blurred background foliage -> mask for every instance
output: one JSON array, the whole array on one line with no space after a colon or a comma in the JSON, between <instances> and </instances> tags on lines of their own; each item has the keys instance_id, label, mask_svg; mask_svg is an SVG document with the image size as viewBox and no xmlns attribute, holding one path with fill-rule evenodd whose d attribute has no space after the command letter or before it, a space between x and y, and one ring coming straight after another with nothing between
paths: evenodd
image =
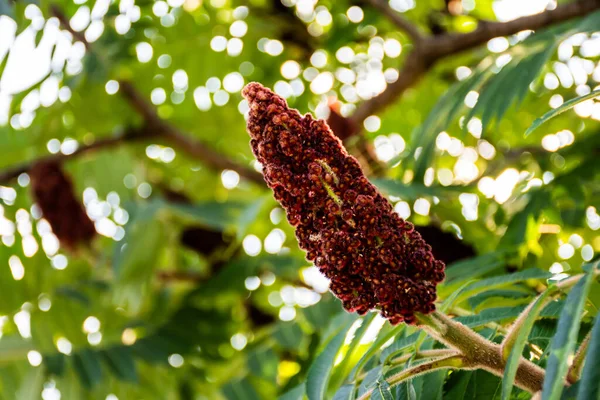
<instances>
[{"instance_id":1,"label":"blurred background foliage","mask_svg":"<svg viewBox=\"0 0 600 400\"><path fill-rule=\"evenodd\" d=\"M244 118L248 106L239 93L244 84L255 80L273 88L294 107L328 120L402 216L415 223L438 257L448 264L447 279L438 291L445 308L488 337L501 338L508 325L548 281L576 273L600 251L600 162L600 103L589 96L525 137L534 120L570 99L590 94L600 83L600 15L593 13L536 31L524 31L445 58L383 110L351 124L356 106L374 99L400 78L399 70L415 43L373 4L378 3L414 24L425 35L470 33L479 26L557 8L556 1L468 0L315 1L311 0L40 0L0 0L0 399L257 399L319 397L349 398L379 384L383 398L456 398L489 399L499 396L499 379L482 371L436 372L387 391L383 378L411 361L403 355L435 345L406 326L391 327L373 313L362 319L346 313L327 291L327 282L303 257L285 217L262 182L248 144ZM528 348L543 365L562 304L559 300L547 307L529 335ZM593 283L579 336L585 336L600 305L598 284ZM514 389L512 398L527 398L527 394Z\"/></svg>"}]
</instances>

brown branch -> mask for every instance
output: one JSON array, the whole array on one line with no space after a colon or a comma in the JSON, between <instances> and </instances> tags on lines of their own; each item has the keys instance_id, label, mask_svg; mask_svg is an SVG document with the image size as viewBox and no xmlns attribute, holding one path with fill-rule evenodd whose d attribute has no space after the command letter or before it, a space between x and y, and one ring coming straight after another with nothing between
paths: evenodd
<instances>
[{"instance_id":1,"label":"brown branch","mask_svg":"<svg viewBox=\"0 0 600 400\"><path fill-rule=\"evenodd\" d=\"M78 32L74 30L70 25L69 20L59 7L55 4L50 6L51 13L54 17L58 19L61 26L66 30L71 33L76 40L82 42L89 51L90 48L90 43L87 41L83 32Z\"/></svg>"},{"instance_id":2,"label":"brown branch","mask_svg":"<svg viewBox=\"0 0 600 400\"><path fill-rule=\"evenodd\" d=\"M190 155L200 160L207 166L213 169L218 170L228 169L235 170L241 176L255 183L263 184L264 182L262 175L253 169L238 163L213 150L202 142L182 133L174 126L161 119L156 113L154 108L137 90L129 81L120 81L120 90L123 96L129 103L144 119L148 127L160 137L171 143L176 147L184 151Z\"/></svg>"},{"instance_id":3,"label":"brown branch","mask_svg":"<svg viewBox=\"0 0 600 400\"><path fill-rule=\"evenodd\" d=\"M401 30L405 32L415 43L423 40L424 38L417 27L404 18L397 12L390 7L387 0L367 0L368 3L373 7L379 10L383 14L395 25Z\"/></svg>"},{"instance_id":4,"label":"brown branch","mask_svg":"<svg viewBox=\"0 0 600 400\"><path fill-rule=\"evenodd\" d=\"M364 120L368 117L382 110L394 102L408 89L419 81L425 74L431 68L432 64L427 64L425 59L417 46L413 51L407 55L404 65L400 71L398 79L394 82L388 85L382 93L366 101L359 105L354 113L350 117L351 122L358 127L355 134L360 132L362 128Z\"/></svg>"},{"instance_id":5,"label":"brown branch","mask_svg":"<svg viewBox=\"0 0 600 400\"><path fill-rule=\"evenodd\" d=\"M122 135L98 140L88 145L80 147L77 150L70 154L64 154L60 153L46 156L14 166L0 172L0 183L7 183L16 178L23 173L27 173L34 165L38 163L55 162L62 163L68 160L88 153L120 145L124 142L135 140L142 138L139 130L130 130Z\"/></svg>"},{"instance_id":6,"label":"brown branch","mask_svg":"<svg viewBox=\"0 0 600 400\"><path fill-rule=\"evenodd\" d=\"M204 143L181 132L174 126L165 121L158 116L153 105L128 81L120 81L120 91L124 97L134 109L144 119L146 132L168 141L181 150L200 160L208 167L215 170L231 169L237 172L242 177L257 184L265 184L262 175L250 167L238 163L217 152ZM72 29L66 16L58 6L52 5L51 12L60 22L61 26L72 34L75 38L83 43L89 51L93 50L90 44L81 33Z\"/></svg>"},{"instance_id":7,"label":"brown branch","mask_svg":"<svg viewBox=\"0 0 600 400\"><path fill-rule=\"evenodd\" d=\"M596 0L580 0L559 6L553 10L548 10L538 14L522 17L506 22L487 22L479 25L477 29L471 32L462 34L456 34L450 33L445 35L439 36L434 39L429 39L427 44L432 52L441 58L450 55L479 46L496 37L509 36L525 30L535 30L583 16L600 8L600 1Z\"/></svg>"},{"instance_id":8,"label":"brown branch","mask_svg":"<svg viewBox=\"0 0 600 400\"><path fill-rule=\"evenodd\" d=\"M526 30L535 30L585 15L600 8L600 0L581 0L559 6L555 9L546 11L539 14L523 17L507 22L486 22L480 23L477 29L471 32L462 34L448 33L442 35L430 36L415 40L413 50L407 55L404 67L401 69L398 80L390 85L379 95L362 103L351 117L352 122L359 127L368 116L380 112L400 98L405 91L416 84L437 62L445 58L477 47L496 37L507 36ZM400 28L406 31L406 24L383 0L368 0L372 5L380 10Z\"/></svg>"}]
</instances>

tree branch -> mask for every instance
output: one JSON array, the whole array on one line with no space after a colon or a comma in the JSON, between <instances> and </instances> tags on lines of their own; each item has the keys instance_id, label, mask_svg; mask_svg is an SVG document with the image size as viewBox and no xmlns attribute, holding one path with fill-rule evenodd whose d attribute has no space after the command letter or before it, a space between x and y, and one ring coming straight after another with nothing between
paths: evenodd
<instances>
[{"instance_id":1,"label":"tree branch","mask_svg":"<svg viewBox=\"0 0 600 400\"><path fill-rule=\"evenodd\" d=\"M182 133L174 126L166 122L158 117L153 106L144 98L130 82L126 81L120 81L120 91L124 97L131 105L144 119L151 130L155 132L158 137L161 137L192 156L200 160L207 166L216 170L230 169L236 171L241 176L255 183L263 184L264 180L261 174L250 168L225 157L221 154L213 150L201 141L192 138L188 135Z\"/></svg>"},{"instance_id":2,"label":"tree branch","mask_svg":"<svg viewBox=\"0 0 600 400\"><path fill-rule=\"evenodd\" d=\"M413 86L440 60L467 50L473 49L496 37L507 36L526 30L535 30L585 15L600 8L600 0L581 0L559 6L555 9L505 22L481 22L476 30L464 34L448 33L441 35L422 37L414 41L414 49L407 55L404 67L401 70L397 81L389 85L381 94L360 104L350 119L360 128L367 117L381 111L399 99L406 90ZM385 4L385 0L369 0L370 4L380 10L401 29L408 33L407 28L407 22ZM360 134L359 129L353 134Z\"/></svg>"},{"instance_id":3,"label":"tree branch","mask_svg":"<svg viewBox=\"0 0 600 400\"><path fill-rule=\"evenodd\" d=\"M450 33L428 40L429 51L433 52L438 57L444 57L477 47L496 37L509 36L525 30L535 30L583 16L600 8L600 1L596 0L579 0L567 4L561 5L552 10L548 10L541 13L519 18L506 22L487 22L480 24L476 30L462 34L456 34Z\"/></svg>"},{"instance_id":4,"label":"tree branch","mask_svg":"<svg viewBox=\"0 0 600 400\"><path fill-rule=\"evenodd\" d=\"M397 12L390 7L387 0L367 0L369 4L373 7L377 9L389 19L393 23L401 30L405 32L415 43L420 42L424 39L423 35L420 32L416 25L414 25L404 18Z\"/></svg>"},{"instance_id":5,"label":"tree branch","mask_svg":"<svg viewBox=\"0 0 600 400\"><path fill-rule=\"evenodd\" d=\"M394 82L388 85L382 93L366 101L359 105L354 113L349 117L353 125L359 128L353 133L356 134L361 132L364 120L368 117L384 109L389 105L396 101L405 91L417 83L425 74L430 69L432 65L427 65L423 56L418 47L407 55L405 62L399 73L398 79Z\"/></svg>"},{"instance_id":6,"label":"tree branch","mask_svg":"<svg viewBox=\"0 0 600 400\"><path fill-rule=\"evenodd\" d=\"M23 173L27 173L34 165L40 162L57 162L62 163L68 160L85 154L119 145L127 141L138 140L144 136L140 134L140 130L129 130L124 134L119 136L108 138L98 140L89 145L80 147L74 152L68 155L60 153L46 156L11 167L3 171L0 171L0 183L7 183L16 178Z\"/></svg>"},{"instance_id":7,"label":"tree branch","mask_svg":"<svg viewBox=\"0 0 600 400\"><path fill-rule=\"evenodd\" d=\"M249 167L238 163L217 152L204 143L181 132L174 126L161 119L156 113L154 106L128 81L120 81L120 90L124 97L136 111L145 120L145 131L149 134L162 138L193 157L200 160L208 167L215 170L231 169L237 172L242 177L257 184L265 184L262 175ZM61 26L72 34L75 38L83 43L88 51L93 51L92 47L82 34L72 29L66 16L58 6L54 5L50 8L52 13L60 22ZM121 141L115 139L114 145Z\"/></svg>"},{"instance_id":8,"label":"tree branch","mask_svg":"<svg viewBox=\"0 0 600 400\"><path fill-rule=\"evenodd\" d=\"M481 368L499 377L503 377L506 362L503 358L500 345L487 340L472 330L460 323L439 312L428 315L418 315L418 325L432 337L451 348L457 349L472 368ZM534 393L542 389L545 373L543 369L526 359L521 357L515 378L515 384L523 390Z\"/></svg>"},{"instance_id":9,"label":"tree branch","mask_svg":"<svg viewBox=\"0 0 600 400\"><path fill-rule=\"evenodd\" d=\"M391 387L395 386L408 379L414 378L420 375L442 369L470 369L469 361L462 355L458 354L448 356L439 358L426 362L422 363L410 368L408 368L392 376L386 380ZM365 400L370 398L375 389L370 389L356 400Z\"/></svg>"}]
</instances>

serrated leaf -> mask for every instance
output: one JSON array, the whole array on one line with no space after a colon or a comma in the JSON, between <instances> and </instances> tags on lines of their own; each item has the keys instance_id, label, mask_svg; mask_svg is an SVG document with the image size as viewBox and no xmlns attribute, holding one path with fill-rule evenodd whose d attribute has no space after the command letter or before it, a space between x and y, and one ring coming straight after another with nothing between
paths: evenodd
<instances>
[{"instance_id":1,"label":"serrated leaf","mask_svg":"<svg viewBox=\"0 0 600 400\"><path fill-rule=\"evenodd\" d=\"M381 376L376 382L371 395L371 400L394 400L391 392L391 388L388 382Z\"/></svg>"},{"instance_id":2,"label":"serrated leaf","mask_svg":"<svg viewBox=\"0 0 600 400\"><path fill-rule=\"evenodd\" d=\"M285 323L279 323L274 333L273 332L273 337L277 342L281 346L286 349L297 349L298 345L301 341L304 334L302 330L298 324L291 322Z\"/></svg>"},{"instance_id":3,"label":"serrated leaf","mask_svg":"<svg viewBox=\"0 0 600 400\"><path fill-rule=\"evenodd\" d=\"M600 314L598 314L594 321L594 325L591 332L591 337L585 360L584 366L579 383L579 388L577 392L577 400L597 399L600 398L600 368L597 366L600 365Z\"/></svg>"},{"instance_id":4,"label":"serrated leaf","mask_svg":"<svg viewBox=\"0 0 600 400\"><path fill-rule=\"evenodd\" d=\"M524 135L526 137L546 122L551 119L574 107L578 104L587 100L593 99L600 96L600 90L596 90L591 92L586 95L580 96L569 100L565 102L560 106L548 112L541 117L537 118L527 130Z\"/></svg>"},{"instance_id":5,"label":"serrated leaf","mask_svg":"<svg viewBox=\"0 0 600 400\"><path fill-rule=\"evenodd\" d=\"M536 268L530 268L516 273L488 278L475 282L470 285L464 290L463 295L467 294L471 296L491 289L532 279L547 279L551 277L552 273Z\"/></svg>"},{"instance_id":6,"label":"serrated leaf","mask_svg":"<svg viewBox=\"0 0 600 400\"><path fill-rule=\"evenodd\" d=\"M306 384L306 390L309 400L319 400L325 398L326 391L333 368L334 361L343 343L348 330L352 324L347 324L344 328L339 331L329 342L323 350L317 357L311 366L308 372Z\"/></svg>"},{"instance_id":7,"label":"serrated leaf","mask_svg":"<svg viewBox=\"0 0 600 400\"><path fill-rule=\"evenodd\" d=\"M496 298L503 299L522 299L530 296L530 294L526 292L518 290L502 289L498 289L496 290L492 290L481 293L468 299L468 303L472 308L476 308L490 299Z\"/></svg>"},{"instance_id":8,"label":"serrated leaf","mask_svg":"<svg viewBox=\"0 0 600 400\"><path fill-rule=\"evenodd\" d=\"M413 200L425 196L432 196L443 197L451 194L458 195L465 192L469 192L473 190L474 186L459 185L453 186L426 186L421 183L415 182L409 184L405 184L397 180L379 178L381 179L373 179L372 183L376 185L379 189L388 194L399 197L405 200Z\"/></svg>"},{"instance_id":9,"label":"serrated leaf","mask_svg":"<svg viewBox=\"0 0 600 400\"><path fill-rule=\"evenodd\" d=\"M544 293L537 298L534 303L529 309L526 317L517 334L508 359L506 364L502 386L502 399L505 400L509 399L513 389L514 381L522 353L532 328L537 318L542 310L547 298L555 291L548 288Z\"/></svg>"},{"instance_id":10,"label":"serrated leaf","mask_svg":"<svg viewBox=\"0 0 600 400\"><path fill-rule=\"evenodd\" d=\"M354 400L355 388L354 384L346 384L341 387L338 390L335 394L333 398L333 400Z\"/></svg>"},{"instance_id":11,"label":"serrated leaf","mask_svg":"<svg viewBox=\"0 0 600 400\"><path fill-rule=\"evenodd\" d=\"M560 399L568 369L568 359L572 353L575 347L580 326L580 322L584 309L585 301L595 275L592 273L587 273L573 288L568 295L563 309L560 316L558 323L557 331L552 340L550 351L548 359L542 393L542 400L555 400Z\"/></svg>"},{"instance_id":12,"label":"serrated leaf","mask_svg":"<svg viewBox=\"0 0 600 400\"><path fill-rule=\"evenodd\" d=\"M382 366L377 366L367 372L360 385L357 392L358 396L361 396L369 390L374 387L377 381L383 377Z\"/></svg>"},{"instance_id":13,"label":"serrated leaf","mask_svg":"<svg viewBox=\"0 0 600 400\"><path fill-rule=\"evenodd\" d=\"M382 346L386 343L392 338L401 332L405 328L402 324L394 327L386 323L371 346L367 351L361 358L352 371L351 370L350 376L355 379L367 362L380 350Z\"/></svg>"},{"instance_id":14,"label":"serrated leaf","mask_svg":"<svg viewBox=\"0 0 600 400\"><path fill-rule=\"evenodd\" d=\"M500 321L516 318L527 306L515 306L513 307L497 307L485 309L479 313L474 315L456 317L456 319L462 323L472 328L481 326L491 322L502 322ZM540 317L551 318L557 318L562 310L564 304L563 302L555 301L546 306L540 313Z\"/></svg>"},{"instance_id":15,"label":"serrated leaf","mask_svg":"<svg viewBox=\"0 0 600 400\"><path fill-rule=\"evenodd\" d=\"M588 347L584 365L579 382L579 387L577 395L578 400L596 399L600 398L600 368L597 367L600 365L600 314L597 314L594 320L594 324L590 334L590 341Z\"/></svg>"},{"instance_id":16,"label":"serrated leaf","mask_svg":"<svg viewBox=\"0 0 600 400\"><path fill-rule=\"evenodd\" d=\"M231 382L225 385L222 390L223 394L227 400L260 400L260 397L253 385L252 385L248 379L245 378L237 382Z\"/></svg>"},{"instance_id":17,"label":"serrated leaf","mask_svg":"<svg viewBox=\"0 0 600 400\"><path fill-rule=\"evenodd\" d=\"M252 212L256 211L252 206L245 203L232 201L224 203L213 201L204 202L193 204L168 203L166 206L170 211L176 215L187 218L211 228L217 229L223 231L236 225L243 214L244 210L248 211L248 206ZM256 208L262 206L262 202L258 202L253 203Z\"/></svg>"},{"instance_id":18,"label":"serrated leaf","mask_svg":"<svg viewBox=\"0 0 600 400\"><path fill-rule=\"evenodd\" d=\"M132 382L137 382L138 380L135 363L130 350L126 348L118 347L108 349L104 350L100 353L106 363L114 374L121 380Z\"/></svg>"},{"instance_id":19,"label":"serrated leaf","mask_svg":"<svg viewBox=\"0 0 600 400\"><path fill-rule=\"evenodd\" d=\"M73 365L81 381L86 388L91 388L100 382L102 378L102 370L99 356L96 353L89 349L83 349L73 355Z\"/></svg>"},{"instance_id":20,"label":"serrated leaf","mask_svg":"<svg viewBox=\"0 0 600 400\"><path fill-rule=\"evenodd\" d=\"M285 393L279 397L279 400L302 400L304 397L306 390L306 388L305 383L301 383L303 384L298 385L292 389Z\"/></svg>"},{"instance_id":21,"label":"serrated leaf","mask_svg":"<svg viewBox=\"0 0 600 400\"><path fill-rule=\"evenodd\" d=\"M375 312L370 312L364 317L360 326L356 331L347 349L346 354L335 372L332 382L335 385L340 384L347 376L352 366L351 361L356 352L361 340L374 319L378 314Z\"/></svg>"},{"instance_id":22,"label":"serrated leaf","mask_svg":"<svg viewBox=\"0 0 600 400\"><path fill-rule=\"evenodd\" d=\"M462 260L453 263L447 266L446 271L446 284L469 279L473 279L502 267L505 265L505 258L506 252L493 252Z\"/></svg>"},{"instance_id":23,"label":"serrated leaf","mask_svg":"<svg viewBox=\"0 0 600 400\"><path fill-rule=\"evenodd\" d=\"M448 371L436 371L419 377L423 380L422 387L422 391L421 396L423 399L434 400L442 400L443 396L443 387Z\"/></svg>"},{"instance_id":24,"label":"serrated leaf","mask_svg":"<svg viewBox=\"0 0 600 400\"><path fill-rule=\"evenodd\" d=\"M383 350L381 355L380 360L382 364L388 364L389 360L402 352L407 348L413 346L416 342L420 335L420 332L416 332L411 335L406 337L398 338L390 345Z\"/></svg>"}]
</instances>

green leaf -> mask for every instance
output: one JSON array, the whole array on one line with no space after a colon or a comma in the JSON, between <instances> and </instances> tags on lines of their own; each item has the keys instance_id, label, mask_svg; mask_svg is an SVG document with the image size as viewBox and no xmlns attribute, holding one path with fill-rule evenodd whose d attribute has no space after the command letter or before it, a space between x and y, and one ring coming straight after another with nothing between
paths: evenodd
<instances>
[{"instance_id":1,"label":"green leaf","mask_svg":"<svg viewBox=\"0 0 600 400\"><path fill-rule=\"evenodd\" d=\"M516 306L512 307L497 307L485 309L479 313L474 315L456 317L456 319L462 323L472 328L481 326L491 322L502 322L500 321L516 318L526 307L524 306ZM559 315L564 303L563 302L555 301L546 306L540 313L540 317L551 318L557 318Z\"/></svg>"},{"instance_id":2,"label":"green leaf","mask_svg":"<svg viewBox=\"0 0 600 400\"><path fill-rule=\"evenodd\" d=\"M306 391L306 387L305 383L303 383L299 385L290 390L279 397L279 400L302 400L304 397Z\"/></svg>"},{"instance_id":3,"label":"green leaf","mask_svg":"<svg viewBox=\"0 0 600 400\"><path fill-rule=\"evenodd\" d=\"M545 190L536 190L531 192L529 201L525 207L514 215L509 223L507 228L498 246L507 249L514 249L524 244L534 242L537 246L537 237L530 237L532 233L538 234L538 230L533 228L540 217L542 210L548 207L551 202L551 197L549 192Z\"/></svg>"},{"instance_id":4,"label":"green leaf","mask_svg":"<svg viewBox=\"0 0 600 400\"><path fill-rule=\"evenodd\" d=\"M526 138L530 134L540 126L549 120L564 112L569 110L578 104L587 100L593 99L600 96L600 90L595 90L585 95L574 98L569 100L565 102L560 106L548 112L541 117L537 118L527 130L525 133Z\"/></svg>"},{"instance_id":5,"label":"green leaf","mask_svg":"<svg viewBox=\"0 0 600 400\"><path fill-rule=\"evenodd\" d=\"M304 333L301 328L297 323L289 322L279 323L274 333L273 332L273 337L277 342L281 346L286 349L290 349L290 350L298 348L298 344L302 341Z\"/></svg>"},{"instance_id":6,"label":"green leaf","mask_svg":"<svg viewBox=\"0 0 600 400\"><path fill-rule=\"evenodd\" d=\"M542 310L547 298L555 291L551 289L547 289L544 293L537 297L533 305L529 308L523 324L518 328L518 333L510 351L509 357L507 361L504 373L504 378L502 384L502 399L505 400L509 399L513 388L514 382L520 359L530 333L537 318Z\"/></svg>"},{"instance_id":7,"label":"green leaf","mask_svg":"<svg viewBox=\"0 0 600 400\"><path fill-rule=\"evenodd\" d=\"M452 194L456 196L462 193L472 191L473 186L426 186L421 183L413 182L409 184L405 184L398 180L386 179L381 178L372 180L372 183L376 185L381 190L387 194L399 197L405 200L413 200L425 196L436 196L441 197Z\"/></svg>"},{"instance_id":8,"label":"green leaf","mask_svg":"<svg viewBox=\"0 0 600 400\"><path fill-rule=\"evenodd\" d=\"M306 389L309 400L319 400L324 399L332 370L335 359L344 342L347 332L351 325L348 325L339 331L329 342L323 350L317 357L311 366L308 372L306 384Z\"/></svg>"},{"instance_id":9,"label":"green leaf","mask_svg":"<svg viewBox=\"0 0 600 400\"><path fill-rule=\"evenodd\" d=\"M255 388L247 378L245 378L237 382L231 382L227 384L223 387L222 391L224 395L227 400L259 400L260 397Z\"/></svg>"},{"instance_id":10,"label":"green leaf","mask_svg":"<svg viewBox=\"0 0 600 400\"><path fill-rule=\"evenodd\" d=\"M461 296L468 294L470 296L495 288L520 282L531 279L547 279L551 277L552 273L536 268L532 268L506 275L483 279L473 283L465 289Z\"/></svg>"},{"instance_id":11,"label":"green leaf","mask_svg":"<svg viewBox=\"0 0 600 400\"><path fill-rule=\"evenodd\" d=\"M121 380L132 382L137 382L138 380L135 363L130 351L128 348L118 347L104 350L100 353L106 363L114 374Z\"/></svg>"},{"instance_id":12,"label":"green leaf","mask_svg":"<svg viewBox=\"0 0 600 400\"><path fill-rule=\"evenodd\" d=\"M383 376L382 366L377 366L367 372L362 381L358 389L358 396L361 396L369 390L375 387L377 381L380 380Z\"/></svg>"},{"instance_id":13,"label":"green leaf","mask_svg":"<svg viewBox=\"0 0 600 400\"><path fill-rule=\"evenodd\" d=\"M264 196L261 197L257 200L251 203L242 211L237 220L236 229L237 227L236 234L237 239L241 241L246 233L247 230L251 225L257 218L264 205L266 204L267 200L271 198L270 194L268 197Z\"/></svg>"},{"instance_id":14,"label":"green leaf","mask_svg":"<svg viewBox=\"0 0 600 400\"><path fill-rule=\"evenodd\" d=\"M339 385L347 376L352 366L351 362L364 335L378 313L374 312L369 312L362 320L360 327L356 331L348 347L345 355L334 374L334 378L332 380L332 385Z\"/></svg>"},{"instance_id":15,"label":"green leaf","mask_svg":"<svg viewBox=\"0 0 600 400\"><path fill-rule=\"evenodd\" d=\"M593 280L595 276L594 273L588 272L573 288L568 295L563 309L560 316L558 323L557 331L552 340L551 346L546 369L546 374L543 386L542 397L543 400L555 400L559 399L564 387L564 383L568 370L568 359L571 355L575 347L580 326L580 320L582 316L586 299Z\"/></svg>"},{"instance_id":16,"label":"green leaf","mask_svg":"<svg viewBox=\"0 0 600 400\"><path fill-rule=\"evenodd\" d=\"M443 396L443 390L444 382L448 373L448 372L443 370L441 371L436 371L420 377L423 381L421 397L424 399L433 400L442 400Z\"/></svg>"},{"instance_id":17,"label":"green leaf","mask_svg":"<svg viewBox=\"0 0 600 400\"><path fill-rule=\"evenodd\" d=\"M244 215L244 211L251 213L260 211L265 198L260 199L260 200L250 204L232 201L223 203L215 201L210 201L198 203L192 205L177 203L168 203L167 208L176 215L192 220L211 228L217 229L222 231L235 226L240 220L245 221L249 215Z\"/></svg>"},{"instance_id":18,"label":"green leaf","mask_svg":"<svg viewBox=\"0 0 600 400\"><path fill-rule=\"evenodd\" d=\"M446 271L446 282L445 286L456 281L461 281L471 279L473 279L491 272L504 266L506 252L493 252L462 260L453 263L447 266Z\"/></svg>"},{"instance_id":19,"label":"green leaf","mask_svg":"<svg viewBox=\"0 0 600 400\"><path fill-rule=\"evenodd\" d=\"M351 371L350 375L354 380L362 370L366 363L380 350L382 346L386 343L392 338L401 332L405 327L401 324L394 327L386 323L379 333L376 339L367 351L361 358L355 366L353 370Z\"/></svg>"},{"instance_id":20,"label":"green leaf","mask_svg":"<svg viewBox=\"0 0 600 400\"><path fill-rule=\"evenodd\" d=\"M355 393L355 385L353 384L347 384L340 387L340 388L335 394L333 398L333 400L350 400L354 399Z\"/></svg>"},{"instance_id":21,"label":"green leaf","mask_svg":"<svg viewBox=\"0 0 600 400\"><path fill-rule=\"evenodd\" d=\"M465 282L461 287L456 290L453 291L443 302L439 309L440 309L441 312L445 312L453 305L456 300L463 292L465 290L472 284L472 281L468 281L470 282Z\"/></svg>"},{"instance_id":22,"label":"green leaf","mask_svg":"<svg viewBox=\"0 0 600 400\"><path fill-rule=\"evenodd\" d=\"M600 365L600 314L597 313L591 333L590 341L588 347L584 365L579 383L579 388L577 396L578 400L596 399L600 398L600 368L597 367Z\"/></svg>"},{"instance_id":23,"label":"green leaf","mask_svg":"<svg viewBox=\"0 0 600 400\"><path fill-rule=\"evenodd\" d=\"M394 400L391 392L391 388L388 382L387 382L382 375L376 382L373 391L371 395L371 399L376 400Z\"/></svg>"},{"instance_id":24,"label":"green leaf","mask_svg":"<svg viewBox=\"0 0 600 400\"><path fill-rule=\"evenodd\" d=\"M34 368L30 368L24 378L18 390L15 394L15 400L37 400L41 398L41 394L43 387L45 379L45 373L43 367L36 367Z\"/></svg>"},{"instance_id":25,"label":"green leaf","mask_svg":"<svg viewBox=\"0 0 600 400\"><path fill-rule=\"evenodd\" d=\"M380 357L381 364L387 364L390 359L403 352L407 348L411 347L415 344L420 335L420 331L406 337L398 338L389 346L384 349Z\"/></svg>"},{"instance_id":26,"label":"green leaf","mask_svg":"<svg viewBox=\"0 0 600 400\"><path fill-rule=\"evenodd\" d=\"M100 382L102 378L102 370L99 355L90 349L83 349L73 355L73 365L81 381L86 388L91 388Z\"/></svg>"},{"instance_id":27,"label":"green leaf","mask_svg":"<svg viewBox=\"0 0 600 400\"><path fill-rule=\"evenodd\" d=\"M164 245L164 227L161 220L157 218L157 214L161 207L161 202L151 202L146 204L141 204L138 209L132 211L132 221L128 224L124 241L117 242L115 249L114 266L116 273L116 282L114 290L114 300L116 304L136 314L141 310L146 292L157 265L158 256Z\"/></svg>"},{"instance_id":28,"label":"green leaf","mask_svg":"<svg viewBox=\"0 0 600 400\"><path fill-rule=\"evenodd\" d=\"M522 299L530 296L530 294L524 291L519 290L501 289L492 290L481 293L468 299L468 303L472 308L476 308L490 299L496 298L501 299Z\"/></svg>"}]
</instances>

